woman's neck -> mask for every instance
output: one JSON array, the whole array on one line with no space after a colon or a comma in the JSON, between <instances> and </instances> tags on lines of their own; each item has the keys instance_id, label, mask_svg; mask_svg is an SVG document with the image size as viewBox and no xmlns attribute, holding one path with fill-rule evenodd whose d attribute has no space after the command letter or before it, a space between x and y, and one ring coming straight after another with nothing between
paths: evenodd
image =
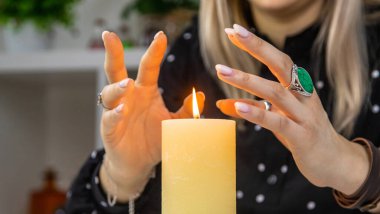
<instances>
[{"instance_id":1,"label":"woman's neck","mask_svg":"<svg viewBox=\"0 0 380 214\"><path fill-rule=\"evenodd\" d=\"M323 4L324 0L317 0L313 1L309 1L309 5L301 5L298 7L293 7L284 11L273 11L263 10L256 7L252 4L253 18L257 29L262 33L268 36L270 40L274 43L274 45L281 49L284 47L285 40L287 36L290 36L298 33L310 26L318 20Z\"/></svg>"}]
</instances>

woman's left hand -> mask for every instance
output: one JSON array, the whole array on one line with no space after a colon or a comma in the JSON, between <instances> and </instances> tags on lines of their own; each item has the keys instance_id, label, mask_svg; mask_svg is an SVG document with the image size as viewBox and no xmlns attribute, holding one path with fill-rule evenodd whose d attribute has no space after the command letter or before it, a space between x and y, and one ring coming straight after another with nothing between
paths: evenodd
<instances>
[{"instance_id":1,"label":"woman's left hand","mask_svg":"<svg viewBox=\"0 0 380 214\"><path fill-rule=\"evenodd\" d=\"M356 143L352 143L336 132L327 115L315 90L310 97L304 96L285 87L291 82L291 70L294 62L285 54L239 25L234 25L234 29L227 28L226 32L231 42L257 59L267 66L280 82L275 82L222 65L216 65L218 77L225 82L266 100L272 104L270 111L265 110L264 101L227 99L218 101L217 105L223 113L231 116L243 118L272 131L279 140L291 153L301 173L313 184L320 187L331 187L346 194L353 194L364 181L369 170L369 161L365 149Z\"/></svg>"}]
</instances>

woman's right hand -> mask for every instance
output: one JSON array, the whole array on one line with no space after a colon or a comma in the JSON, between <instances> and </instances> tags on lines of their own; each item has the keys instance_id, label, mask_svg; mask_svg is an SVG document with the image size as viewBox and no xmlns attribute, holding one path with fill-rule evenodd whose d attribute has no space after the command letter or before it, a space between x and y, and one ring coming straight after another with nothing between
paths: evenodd
<instances>
[{"instance_id":1,"label":"woman's right hand","mask_svg":"<svg viewBox=\"0 0 380 214\"><path fill-rule=\"evenodd\" d=\"M105 69L108 80L111 83L105 87L102 92L102 99L104 108L101 123L101 135L106 153L105 161L108 169L104 169L104 161L101 171L101 178L104 170L111 177L118 187L118 192L125 190L125 195L144 184L155 166L161 161L161 121L167 119L192 117L192 110L191 103L192 97L190 94L184 101L184 105L175 113L169 112L164 103L157 84L161 62L164 57L167 45L167 39L164 33L159 32L141 60L136 81L129 79L124 62L124 55L122 43L116 34L111 32L103 32L103 39L106 51L105 62ZM203 93L198 92L197 96L200 109L203 109L204 97Z\"/></svg>"}]
</instances>

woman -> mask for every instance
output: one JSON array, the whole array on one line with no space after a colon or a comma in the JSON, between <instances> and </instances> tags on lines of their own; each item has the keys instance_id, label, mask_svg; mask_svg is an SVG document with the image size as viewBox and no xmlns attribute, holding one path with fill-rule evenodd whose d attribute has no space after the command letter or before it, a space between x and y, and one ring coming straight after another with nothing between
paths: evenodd
<instances>
[{"instance_id":1,"label":"woman","mask_svg":"<svg viewBox=\"0 0 380 214\"><path fill-rule=\"evenodd\" d=\"M84 166L68 194L67 213L127 213L161 213L161 177L160 173L161 149L161 121L165 119L191 117L190 97L185 98L193 85L204 93L198 92L198 102L205 106L203 114L208 118L225 118L225 114L239 118L237 141L237 213L359 213L358 207L365 211L380 212L375 195L368 193L368 181L379 182L373 167L378 167L378 150L367 140L357 140L356 144L349 140L360 136L372 141L378 147L380 142L380 108L380 81L379 77L380 55L380 27L375 23L365 24L365 17L376 7L376 3L353 0L307 0L303 1L289 0L272 1L258 0L202 1L200 16L175 44L160 67L166 48L166 36L160 31L142 59L136 81L128 79L120 40L114 33L104 32L103 37L106 49L105 69L110 84L104 88L100 97L104 108L101 130L105 151L94 152ZM294 63L308 70L317 86L304 92L308 79L300 79L293 73L298 71ZM263 98L269 101L254 101L253 97ZM254 35L245 28L255 28ZM302 87L296 84L298 79Z\"/></svg>"}]
</instances>

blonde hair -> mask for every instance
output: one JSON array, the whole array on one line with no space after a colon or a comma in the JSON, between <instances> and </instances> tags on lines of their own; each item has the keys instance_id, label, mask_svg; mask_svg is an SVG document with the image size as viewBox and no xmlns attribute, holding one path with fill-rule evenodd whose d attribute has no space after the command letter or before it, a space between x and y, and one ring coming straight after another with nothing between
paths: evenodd
<instances>
[{"instance_id":1,"label":"blonde hair","mask_svg":"<svg viewBox=\"0 0 380 214\"><path fill-rule=\"evenodd\" d=\"M333 124L336 130L348 137L352 134L355 122L363 106L368 91L368 61L366 41L365 36L364 13L364 1L356 0L330 0L325 2L322 12L321 27L313 48L315 56L320 56L325 50L326 74L334 96L333 113ZM244 16L242 5L243 1L239 0L202 0L201 5L199 22L200 30L200 43L202 56L209 71L214 75L213 65L220 63L226 64L230 66L256 75L260 70L260 63L244 52L235 47L222 32L224 28L231 27L235 22L247 27L247 21ZM227 96L231 98L253 98L249 94L224 83L220 83L222 88Z\"/></svg>"}]
</instances>

